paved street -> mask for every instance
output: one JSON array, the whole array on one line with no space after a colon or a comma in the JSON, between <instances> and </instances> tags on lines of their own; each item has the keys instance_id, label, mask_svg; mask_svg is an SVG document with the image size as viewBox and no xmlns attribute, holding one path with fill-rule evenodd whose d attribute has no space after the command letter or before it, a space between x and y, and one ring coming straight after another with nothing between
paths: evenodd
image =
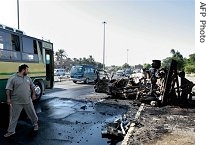
<instances>
[{"instance_id":1,"label":"paved street","mask_svg":"<svg viewBox=\"0 0 210 145\"><path fill-rule=\"evenodd\" d=\"M16 134L8 138L4 138L3 135L6 131L6 126L7 122L1 123L0 134L0 144L9 145L17 144L26 145L56 145L60 144L65 145L73 144L82 145L91 145L96 144L107 145L109 140L105 138L102 138L101 134L102 128L107 122L111 122L117 118L119 118L123 113L127 111L126 107L100 103L100 98L98 100L99 102L92 102L79 99L86 95L91 95L93 92L93 85L75 84L69 81L64 81L60 82L56 82L54 89L45 91L47 92L42 98L39 103L35 103L35 107L39 118L39 132L33 132L31 124L29 119L22 116L18 123L16 130Z\"/></svg>"}]
</instances>

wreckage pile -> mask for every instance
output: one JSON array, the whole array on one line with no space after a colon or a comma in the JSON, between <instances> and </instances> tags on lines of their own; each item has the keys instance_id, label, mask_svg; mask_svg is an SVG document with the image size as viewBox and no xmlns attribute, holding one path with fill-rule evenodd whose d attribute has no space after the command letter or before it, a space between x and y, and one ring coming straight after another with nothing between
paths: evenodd
<instances>
[{"instance_id":1,"label":"wreckage pile","mask_svg":"<svg viewBox=\"0 0 210 145\"><path fill-rule=\"evenodd\" d=\"M133 77L125 78L121 78L115 79L109 78L105 71L98 72L98 80L94 87L96 92L107 93L111 98L118 99L125 99L134 100L133 103L139 106L143 103L151 105L151 107L158 107L158 111L161 110L159 107L163 108L166 106L193 107L193 103L192 98L195 94L192 90L195 84L187 79L185 77L185 72L177 72L177 62L174 60L172 60L168 68L161 68L161 60L153 60L152 67L148 70L143 70L142 74L138 77ZM127 133L127 130L122 130L130 124L122 125L123 120L119 120L114 122L106 125L106 131L102 131L102 136L114 136L123 137L124 135L123 131ZM141 125L140 120L135 123ZM104 76L100 76L101 73Z\"/></svg>"},{"instance_id":2,"label":"wreckage pile","mask_svg":"<svg viewBox=\"0 0 210 145\"><path fill-rule=\"evenodd\" d=\"M137 102L142 103L149 103L154 106L160 106L176 104L185 104L191 102L193 94L195 93L191 91L195 84L185 78L185 72L177 72L177 61L173 60L168 68L161 68L160 70L161 64L161 60L153 60L152 67L148 70L143 70L143 71L140 77L121 78L115 79L110 79L106 74L104 70L98 73L98 78L96 83L94 87L96 92L109 94L111 97L121 99L133 99ZM103 77L100 76L101 72L103 72Z\"/></svg>"}]
</instances>

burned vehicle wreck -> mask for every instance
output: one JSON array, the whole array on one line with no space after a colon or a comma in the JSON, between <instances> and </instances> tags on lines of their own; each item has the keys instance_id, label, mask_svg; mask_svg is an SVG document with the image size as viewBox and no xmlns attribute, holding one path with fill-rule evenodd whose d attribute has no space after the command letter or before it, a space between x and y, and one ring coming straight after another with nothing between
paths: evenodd
<instances>
[{"instance_id":1,"label":"burned vehicle wreck","mask_svg":"<svg viewBox=\"0 0 210 145\"><path fill-rule=\"evenodd\" d=\"M114 79L108 75L104 70L100 70L97 75L97 80L94 87L95 92L102 93L106 93L110 95L110 97L120 99L133 99L137 102L142 103L149 103L153 106L169 105L188 104L192 99L195 94L191 89L196 85L185 77L185 71L177 72L177 62L174 60L172 60L167 68L161 68L161 60L153 60L152 67L148 70L143 70L142 74L139 78L131 77L127 78L123 77L123 78Z\"/></svg>"},{"instance_id":2,"label":"burned vehicle wreck","mask_svg":"<svg viewBox=\"0 0 210 145\"><path fill-rule=\"evenodd\" d=\"M94 86L95 92L100 93L105 93L109 95L108 99L113 100L120 101L125 101L132 102L132 106L139 106L139 109L141 109L143 104L147 104L151 107L154 109L149 109L153 115L158 112L153 110L160 110L159 113L165 111L170 115L170 107L179 106L176 108L194 108L194 100L192 99L195 95L192 88L196 85L185 77L185 71L177 72L177 62L174 60L171 61L167 68L161 68L161 60L153 60L151 69L146 70L145 68L140 75L130 75L129 79L128 77L113 78L113 76L109 76L106 71L100 70L98 73L97 81ZM140 112L138 112L133 120L126 120L125 117L121 117L116 120L112 122L107 123L103 128L101 133L103 138L107 138L112 140L115 143L120 141L124 138L128 131L128 126L136 126L140 125L140 129L141 127L142 121L139 117ZM164 118L159 118L162 122L170 121L163 117ZM148 114L142 118L152 121L154 119L147 118ZM181 109L175 109L174 112L179 113L176 111L185 112ZM177 123L175 122L172 126ZM155 129L150 129L153 131Z\"/></svg>"}]
</instances>

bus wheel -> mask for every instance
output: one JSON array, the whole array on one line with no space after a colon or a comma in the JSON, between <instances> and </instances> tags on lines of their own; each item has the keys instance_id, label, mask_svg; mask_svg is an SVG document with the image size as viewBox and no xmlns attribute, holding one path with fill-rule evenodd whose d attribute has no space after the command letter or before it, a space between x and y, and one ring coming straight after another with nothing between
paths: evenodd
<instances>
[{"instance_id":1,"label":"bus wheel","mask_svg":"<svg viewBox=\"0 0 210 145\"><path fill-rule=\"evenodd\" d=\"M73 81L73 83L76 83L78 81Z\"/></svg>"},{"instance_id":2,"label":"bus wheel","mask_svg":"<svg viewBox=\"0 0 210 145\"><path fill-rule=\"evenodd\" d=\"M35 100L38 101L41 99L42 93L42 87L40 83L38 82L36 82L34 83L35 87L35 94L37 99Z\"/></svg>"},{"instance_id":3,"label":"bus wheel","mask_svg":"<svg viewBox=\"0 0 210 145\"><path fill-rule=\"evenodd\" d=\"M85 83L88 84L89 83L89 79L87 78L86 78Z\"/></svg>"}]
</instances>

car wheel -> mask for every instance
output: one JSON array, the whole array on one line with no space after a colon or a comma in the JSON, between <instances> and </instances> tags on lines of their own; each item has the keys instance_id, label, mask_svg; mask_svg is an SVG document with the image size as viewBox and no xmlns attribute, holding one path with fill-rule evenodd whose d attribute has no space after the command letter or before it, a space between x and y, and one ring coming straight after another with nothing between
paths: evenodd
<instances>
[{"instance_id":1,"label":"car wheel","mask_svg":"<svg viewBox=\"0 0 210 145\"><path fill-rule=\"evenodd\" d=\"M85 83L88 84L89 83L89 79L87 78L86 78Z\"/></svg>"}]
</instances>

